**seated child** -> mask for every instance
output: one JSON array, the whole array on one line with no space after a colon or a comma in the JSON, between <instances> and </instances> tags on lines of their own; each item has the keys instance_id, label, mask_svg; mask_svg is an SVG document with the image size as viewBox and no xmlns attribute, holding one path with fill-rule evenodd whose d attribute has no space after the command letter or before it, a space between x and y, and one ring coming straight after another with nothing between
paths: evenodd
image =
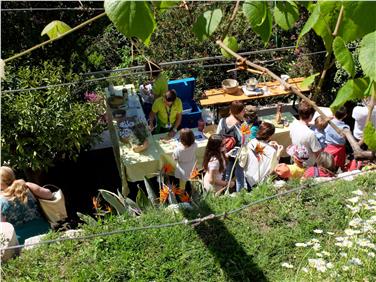
<instances>
[{"instance_id":1,"label":"seated child","mask_svg":"<svg viewBox=\"0 0 376 282\"><path fill-rule=\"evenodd\" d=\"M180 141L178 145L173 154L173 158L177 163L175 171L175 177L180 180L179 186L181 189L185 189L185 185L190 176L195 164L196 158L196 154L197 146L194 135L191 129L187 128L180 129Z\"/></svg>"},{"instance_id":2,"label":"seated child","mask_svg":"<svg viewBox=\"0 0 376 282\"><path fill-rule=\"evenodd\" d=\"M245 112L244 116L245 120L249 126L250 128L251 133L249 138L250 140L256 138L257 132L258 132L261 121L258 118L256 110L256 107L252 106L253 105L249 105L245 107Z\"/></svg>"},{"instance_id":3,"label":"seated child","mask_svg":"<svg viewBox=\"0 0 376 282\"><path fill-rule=\"evenodd\" d=\"M326 128L328 124L328 121L323 118L322 116L317 116L314 122L314 126L310 126L313 131L323 150L326 146L325 128Z\"/></svg>"},{"instance_id":4,"label":"seated child","mask_svg":"<svg viewBox=\"0 0 376 282\"><path fill-rule=\"evenodd\" d=\"M308 168L305 172L303 178L322 177L334 177L337 170L334 159L332 155L326 152L320 152L316 160L316 164L315 165Z\"/></svg>"},{"instance_id":5,"label":"seated child","mask_svg":"<svg viewBox=\"0 0 376 282\"><path fill-rule=\"evenodd\" d=\"M286 179L284 180L293 179L299 179L304 175L305 169L305 163L309 158L309 153L307 149L304 145L299 146L297 145L290 145L286 150L288 154L292 157L294 163L290 165L288 165L284 163L280 163L274 170L277 175L281 178Z\"/></svg>"},{"instance_id":6,"label":"seated child","mask_svg":"<svg viewBox=\"0 0 376 282\"><path fill-rule=\"evenodd\" d=\"M203 163L203 167L206 172L204 178L204 188L209 191L217 192L226 187L229 183L231 188L235 186L235 182L231 180L228 181L222 180L222 176L226 168L225 144L221 135L219 134L212 134L209 138L205 151Z\"/></svg>"},{"instance_id":7,"label":"seated child","mask_svg":"<svg viewBox=\"0 0 376 282\"><path fill-rule=\"evenodd\" d=\"M334 159L335 165L345 171L346 153L345 142L346 144L346 139L338 133L337 133L333 127L329 124L325 129L326 144L327 145L324 151L332 155L333 155ZM332 121L336 125L341 129L349 129L349 126L345 124L343 120L347 117L347 112L346 107L342 106L335 112L335 116Z\"/></svg>"}]
</instances>

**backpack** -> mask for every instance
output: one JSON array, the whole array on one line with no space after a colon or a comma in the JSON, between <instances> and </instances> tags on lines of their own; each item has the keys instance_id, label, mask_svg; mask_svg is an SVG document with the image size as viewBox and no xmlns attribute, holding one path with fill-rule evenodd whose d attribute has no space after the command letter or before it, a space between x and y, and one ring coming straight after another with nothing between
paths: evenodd
<instances>
[{"instance_id":1,"label":"backpack","mask_svg":"<svg viewBox=\"0 0 376 282\"><path fill-rule=\"evenodd\" d=\"M227 152L228 152L236 146L238 142L236 136L236 134L235 129L236 125L232 127L229 129L226 124L225 119L226 118L222 118L221 123L221 129L220 133L224 140L226 151Z\"/></svg>"}]
</instances>

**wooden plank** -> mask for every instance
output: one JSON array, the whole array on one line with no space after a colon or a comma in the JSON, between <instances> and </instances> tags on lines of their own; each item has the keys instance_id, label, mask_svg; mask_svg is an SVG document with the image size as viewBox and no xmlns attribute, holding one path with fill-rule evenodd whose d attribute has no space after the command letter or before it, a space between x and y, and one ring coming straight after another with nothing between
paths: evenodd
<instances>
[{"instance_id":1,"label":"wooden plank","mask_svg":"<svg viewBox=\"0 0 376 282\"><path fill-rule=\"evenodd\" d=\"M221 104L227 104L237 100L242 101L261 99L270 97L274 97L294 94L290 91L281 89L278 81L274 81L272 82L258 83L257 87L261 88L264 86L268 86L269 94L260 95L256 96L246 96L243 92L240 85L237 94L226 94L222 88L215 89L211 89L204 91L204 97L199 100L202 106L213 106ZM289 83L295 86L302 92L306 92L310 90L308 87L302 88L301 84L305 77L300 77L298 78L293 78L288 80L288 84Z\"/></svg>"}]
</instances>

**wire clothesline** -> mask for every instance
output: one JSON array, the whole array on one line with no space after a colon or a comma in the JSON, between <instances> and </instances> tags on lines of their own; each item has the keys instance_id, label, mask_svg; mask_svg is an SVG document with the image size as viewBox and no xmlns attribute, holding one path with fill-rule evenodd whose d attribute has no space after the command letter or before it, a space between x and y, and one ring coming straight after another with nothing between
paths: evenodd
<instances>
[{"instance_id":1,"label":"wire clothesline","mask_svg":"<svg viewBox=\"0 0 376 282\"><path fill-rule=\"evenodd\" d=\"M205 57L192 59L182 60L173 61L161 63L158 65L162 66L166 66L178 64L181 64L197 62L211 60L222 59L225 57L220 55L220 56ZM265 49L240 53L238 54L243 56L256 54L267 53L271 52L289 50L295 48L295 46L285 46L287 47L283 47L275 48ZM143 66L133 66L135 67L122 68L110 70L106 70L91 72L81 74L84 75L88 75L105 74L110 73L121 72L127 70L131 70L142 69L145 67Z\"/></svg>"},{"instance_id":2,"label":"wire clothesline","mask_svg":"<svg viewBox=\"0 0 376 282\"><path fill-rule=\"evenodd\" d=\"M56 84L37 87L32 88L12 89L0 91L3 93L14 93L28 91L40 90L52 88L56 87L69 86L81 83L90 83L105 80L111 80L133 75L140 75L150 73L149 71L142 71L138 72L127 73L115 76L104 77L91 79L87 80L81 80L65 83ZM231 66L235 63L229 63L227 64L222 64L202 65L203 68L215 67L220 66ZM141 69L145 66L135 66L132 67L121 69L121 71L127 71ZM304 54L300 54L300 56L307 56L325 53L327 51L318 51ZM276 59L262 61L258 61L258 63L267 63L279 61L283 58L278 58ZM170 62L167 63L160 63L161 66L168 64L173 64ZM115 69L117 70L113 70L113 73L120 72L120 69ZM213 60L214 57L207 57ZM204 58L200 58L196 60L200 60ZM185 62L184 60L179 62ZM216 56L221 57L223 56ZM246 52L249 53L251 52ZM242 54L244 53L239 53ZM178 62L180 61L175 61Z\"/></svg>"},{"instance_id":3,"label":"wire clothesline","mask_svg":"<svg viewBox=\"0 0 376 282\"><path fill-rule=\"evenodd\" d=\"M207 216L203 217L196 218L191 220L185 219L181 221L163 224L137 227L127 229L113 230L115 231L97 233L76 237L65 237L56 239L48 240L27 244L21 244L4 248L0 248L0 252L8 250L17 249L34 246L60 242L65 241L81 241L90 239L98 237L104 237L112 235L144 230L155 229L167 228L176 226L181 225L190 225L194 226L206 221L221 218L226 219L228 215L234 214L243 210L247 209L252 206L271 200L275 198L281 197L303 190L308 189L328 183L334 181L340 180L350 176L348 175L344 175L324 181L317 182L309 184L310 185L304 184L298 187L257 200L236 209L225 212L218 214L211 214ZM357 172L350 175L351 176L355 176L367 173L372 172L376 169L372 169L370 170Z\"/></svg>"}]
</instances>

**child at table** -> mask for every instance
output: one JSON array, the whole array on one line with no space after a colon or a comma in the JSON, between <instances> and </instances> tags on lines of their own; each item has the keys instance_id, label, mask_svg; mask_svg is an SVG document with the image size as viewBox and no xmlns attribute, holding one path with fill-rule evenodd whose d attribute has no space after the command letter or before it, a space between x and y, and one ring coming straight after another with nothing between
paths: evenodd
<instances>
[{"instance_id":1,"label":"child at table","mask_svg":"<svg viewBox=\"0 0 376 282\"><path fill-rule=\"evenodd\" d=\"M332 155L326 152L320 152L320 153L317 158L315 163L314 166L308 167L303 176L303 178L327 177L335 177L335 173L337 170L334 159Z\"/></svg>"},{"instance_id":2,"label":"child at table","mask_svg":"<svg viewBox=\"0 0 376 282\"><path fill-rule=\"evenodd\" d=\"M256 138L257 132L258 132L261 121L258 118L256 110L256 107L251 105L247 105L245 108L245 112L244 116L245 120L250 127L250 129L251 133L249 138L250 140Z\"/></svg>"},{"instance_id":3,"label":"child at table","mask_svg":"<svg viewBox=\"0 0 376 282\"><path fill-rule=\"evenodd\" d=\"M278 164L274 171L281 178L285 180L292 179L300 179L304 174L306 167L306 163L309 157L308 149L303 145L290 145L285 151L291 156L293 160L293 164L288 164L282 163Z\"/></svg>"},{"instance_id":4,"label":"child at table","mask_svg":"<svg viewBox=\"0 0 376 282\"><path fill-rule=\"evenodd\" d=\"M346 154L346 150L345 146L346 142L346 139L336 132L334 128L329 124L325 129L326 144L327 145L324 151L332 155L334 159L335 165L345 171ZM335 125L341 129L349 129L349 126L343 121L347 115L347 111L346 107L342 106L335 112L334 117L332 121Z\"/></svg>"},{"instance_id":5,"label":"child at table","mask_svg":"<svg viewBox=\"0 0 376 282\"><path fill-rule=\"evenodd\" d=\"M179 186L181 189L185 189L185 185L189 178L194 167L196 160L196 154L197 146L194 135L191 129L187 128L180 129L180 141L178 145L173 154L173 158L177 163L175 173L175 177L179 179Z\"/></svg>"},{"instance_id":6,"label":"child at table","mask_svg":"<svg viewBox=\"0 0 376 282\"><path fill-rule=\"evenodd\" d=\"M227 181L226 180L222 180L222 176L226 168L226 151L225 144L224 140L220 134L212 134L209 138L205 151L203 163L203 167L206 172L204 178L204 188L209 191L217 192L224 188L230 183L230 188L235 187L235 182L231 180Z\"/></svg>"},{"instance_id":7,"label":"child at table","mask_svg":"<svg viewBox=\"0 0 376 282\"><path fill-rule=\"evenodd\" d=\"M323 150L326 146L325 128L328 126L328 121L321 116L317 116L319 117L316 117L314 122L314 126L310 126L313 131Z\"/></svg>"}]
</instances>

